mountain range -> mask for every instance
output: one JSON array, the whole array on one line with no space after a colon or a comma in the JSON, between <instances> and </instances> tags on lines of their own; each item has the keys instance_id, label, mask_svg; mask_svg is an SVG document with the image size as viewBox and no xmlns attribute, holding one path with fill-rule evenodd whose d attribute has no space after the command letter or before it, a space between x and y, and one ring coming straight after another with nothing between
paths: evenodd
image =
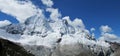
<instances>
[{"instance_id":1,"label":"mountain range","mask_svg":"<svg viewBox=\"0 0 120 56\"><path fill-rule=\"evenodd\" d=\"M1 50L0 55L5 56L33 56L31 55L40 56L119 56L119 51L120 43L116 42L112 42L105 40L100 40L95 38L89 31L90 30L85 29L85 27L81 19L75 19L72 21L68 18L67 17L60 19L48 19L42 18L40 14L39 13L35 15L28 18L24 23L12 24L5 26L0 28L0 38L1 36L0 42ZM21 55L17 55L18 53ZM6 55L9 54L10 52L10 55ZM30 53L32 54L27 54ZM13 55L14 53L15 55ZM18 48L20 49L17 49Z\"/></svg>"}]
</instances>

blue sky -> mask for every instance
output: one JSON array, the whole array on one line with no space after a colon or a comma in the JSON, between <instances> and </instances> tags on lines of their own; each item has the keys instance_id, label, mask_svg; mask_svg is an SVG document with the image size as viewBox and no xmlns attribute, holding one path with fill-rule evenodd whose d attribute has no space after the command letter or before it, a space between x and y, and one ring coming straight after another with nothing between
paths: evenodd
<instances>
[{"instance_id":1,"label":"blue sky","mask_svg":"<svg viewBox=\"0 0 120 56\"><path fill-rule=\"evenodd\" d=\"M113 30L113 33L119 35L120 37L120 21L119 23L120 19L120 0L68 0L70 1L66 0L54 0L55 4L54 7L59 8L62 14L63 15L67 15L71 17L73 19L77 17L82 19L87 29L90 29L92 27L96 28L96 35L99 35L100 34L99 29L100 26L102 25L106 25L110 26Z\"/></svg>"},{"instance_id":2,"label":"blue sky","mask_svg":"<svg viewBox=\"0 0 120 56\"><path fill-rule=\"evenodd\" d=\"M74 18L81 18L83 21L87 29L89 29L93 27L97 30L95 31L97 38L100 34L99 27L102 25L106 25L110 26L113 30L113 33L120 36L120 21L119 23L120 19L120 0L53 0L54 4L53 7L55 8L59 8L60 13L61 11L62 16L70 16L71 20L74 20ZM13 17L4 13L0 12L0 20L5 20L5 19L9 20L14 23L18 23L18 21ZM40 1L41 0L33 0L33 3L39 6L42 5ZM44 7L45 6L41 7L44 8Z\"/></svg>"}]
</instances>

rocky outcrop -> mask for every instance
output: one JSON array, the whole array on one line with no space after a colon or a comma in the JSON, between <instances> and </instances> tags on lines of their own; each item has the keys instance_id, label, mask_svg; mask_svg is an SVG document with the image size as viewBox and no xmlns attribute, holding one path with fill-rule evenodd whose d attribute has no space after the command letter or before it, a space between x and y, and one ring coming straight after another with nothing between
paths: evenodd
<instances>
[{"instance_id":1,"label":"rocky outcrop","mask_svg":"<svg viewBox=\"0 0 120 56\"><path fill-rule=\"evenodd\" d=\"M111 48L113 52L111 55L112 56L120 56L120 43L114 42L109 43L111 44Z\"/></svg>"},{"instance_id":2,"label":"rocky outcrop","mask_svg":"<svg viewBox=\"0 0 120 56\"><path fill-rule=\"evenodd\" d=\"M28 51L29 51L33 54L37 56L98 56L92 52L87 46L80 44L72 44L58 45L60 44L56 45L56 47L52 48L46 46L38 45L40 46L32 45L24 45L24 48Z\"/></svg>"},{"instance_id":3,"label":"rocky outcrop","mask_svg":"<svg viewBox=\"0 0 120 56\"><path fill-rule=\"evenodd\" d=\"M69 44L61 45L61 47L58 43L58 45L55 49L52 54L52 56L96 56L87 46L80 44L76 44L78 43L74 44Z\"/></svg>"},{"instance_id":4,"label":"rocky outcrop","mask_svg":"<svg viewBox=\"0 0 120 56\"><path fill-rule=\"evenodd\" d=\"M51 48L50 48L46 46L38 45L40 46L34 45L23 45L24 48L28 51L29 51L36 56L51 56L52 52Z\"/></svg>"},{"instance_id":5,"label":"rocky outcrop","mask_svg":"<svg viewBox=\"0 0 120 56\"><path fill-rule=\"evenodd\" d=\"M0 56L34 56L34 55L28 52L22 47L19 45L8 40L7 40L0 38Z\"/></svg>"}]
</instances>

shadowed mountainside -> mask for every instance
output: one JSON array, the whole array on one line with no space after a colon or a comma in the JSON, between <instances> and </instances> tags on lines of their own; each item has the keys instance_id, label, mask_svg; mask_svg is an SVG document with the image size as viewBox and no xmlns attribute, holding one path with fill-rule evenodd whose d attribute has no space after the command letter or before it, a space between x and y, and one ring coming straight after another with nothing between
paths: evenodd
<instances>
[{"instance_id":1,"label":"shadowed mountainside","mask_svg":"<svg viewBox=\"0 0 120 56\"><path fill-rule=\"evenodd\" d=\"M22 47L8 40L7 40L0 38L0 56L34 56L34 55L29 53Z\"/></svg>"}]
</instances>

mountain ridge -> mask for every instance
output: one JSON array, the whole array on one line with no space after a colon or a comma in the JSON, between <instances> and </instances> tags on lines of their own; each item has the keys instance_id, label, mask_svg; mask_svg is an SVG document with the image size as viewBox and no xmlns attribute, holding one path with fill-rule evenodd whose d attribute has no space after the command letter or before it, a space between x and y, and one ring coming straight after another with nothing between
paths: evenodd
<instances>
[{"instance_id":1,"label":"mountain ridge","mask_svg":"<svg viewBox=\"0 0 120 56\"><path fill-rule=\"evenodd\" d=\"M56 56L61 56L59 55L66 56L70 56L74 55L76 56L80 55L87 56L90 54L81 54L84 53L87 51L89 51L92 56L97 55L99 56L101 52L103 56L104 55L107 55L108 51L112 49L108 48L111 46L109 43L102 40L98 40L93 36L92 35L85 27L81 19L76 19L73 21L70 20L66 18L56 20L50 19L41 18L40 14L33 16L29 18L24 22L26 23L20 24L13 24L6 26L5 27L0 29L1 32L0 36L4 38L13 41L11 42L16 42L21 44L21 46L32 53L33 54L37 56L41 55L44 56L48 53L48 55L47 56L51 55ZM109 55L112 53L111 51ZM67 47L69 48L66 48Z\"/></svg>"}]
</instances>

